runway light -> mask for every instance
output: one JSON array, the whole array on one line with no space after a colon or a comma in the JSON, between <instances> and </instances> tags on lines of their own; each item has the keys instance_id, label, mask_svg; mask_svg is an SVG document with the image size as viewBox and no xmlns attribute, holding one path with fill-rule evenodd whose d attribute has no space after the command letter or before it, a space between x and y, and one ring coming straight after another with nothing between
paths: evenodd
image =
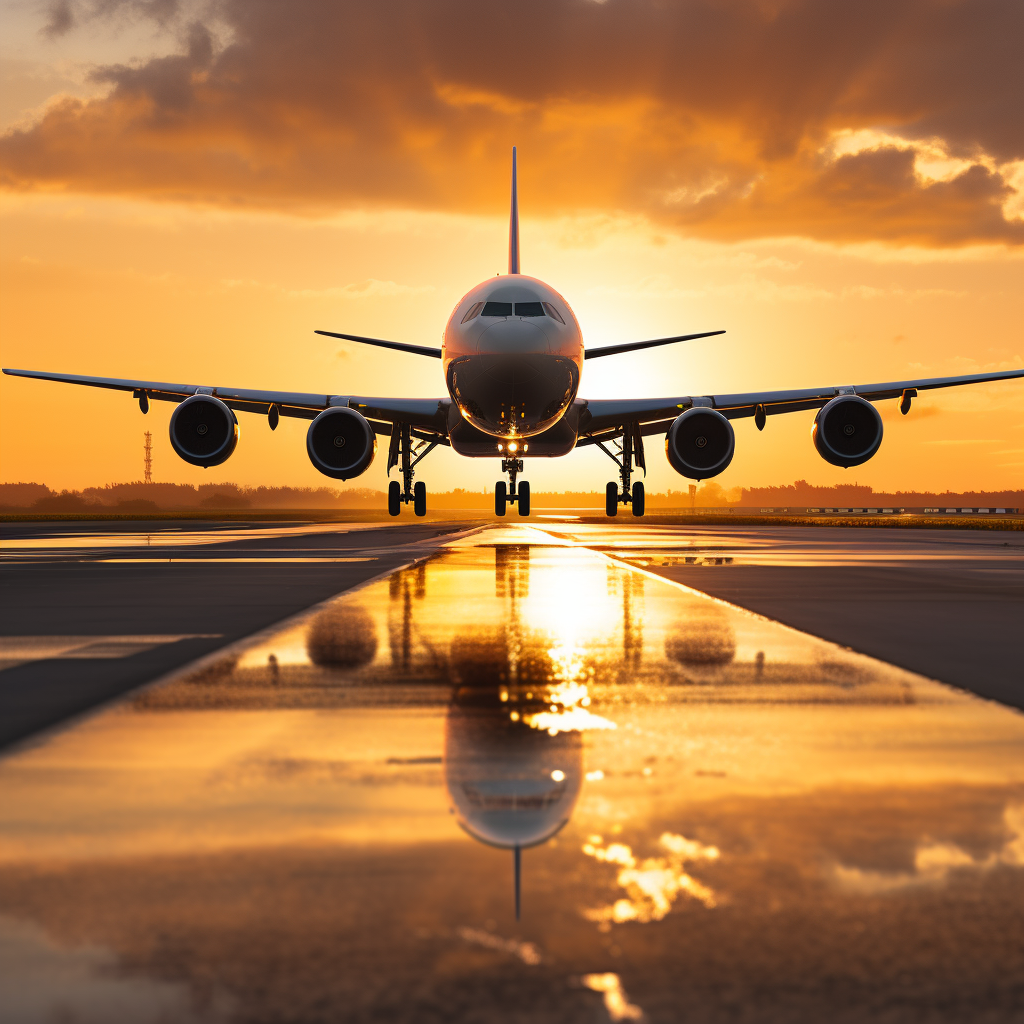
<instances>
[{"instance_id":1,"label":"runway light","mask_svg":"<svg viewBox=\"0 0 1024 1024\"><path fill-rule=\"evenodd\" d=\"M551 772L551 777L553 781L558 782L564 781L565 777L565 773L563 771L556 769Z\"/></svg>"}]
</instances>

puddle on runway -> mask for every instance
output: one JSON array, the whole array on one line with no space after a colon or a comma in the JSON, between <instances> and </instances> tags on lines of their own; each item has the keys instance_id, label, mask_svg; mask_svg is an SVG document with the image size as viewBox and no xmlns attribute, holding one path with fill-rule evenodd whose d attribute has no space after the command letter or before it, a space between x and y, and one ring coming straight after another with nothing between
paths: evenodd
<instances>
[{"instance_id":1,"label":"puddle on runway","mask_svg":"<svg viewBox=\"0 0 1024 1024\"><path fill-rule=\"evenodd\" d=\"M274 525L246 527L210 527L200 530L158 523L150 530L90 531L60 531L47 534L38 531L27 537L10 536L0 539L0 555L30 554L36 552L158 547L189 547L315 535L325 533L340 534L381 528L379 523L328 522L296 525Z\"/></svg>"},{"instance_id":2,"label":"puddle on runway","mask_svg":"<svg viewBox=\"0 0 1024 1024\"><path fill-rule=\"evenodd\" d=\"M102 1008L126 1000L136 1020L707 1020L1014 1019L1024 989L1024 716L827 644L575 547L545 545L542 531L512 528L467 537L431 560L338 598L181 678L155 688L0 761L0 1007L9 984L40 1019L112 1019ZM515 918L513 863L518 846L522 865L522 919Z\"/></svg>"},{"instance_id":3,"label":"puddle on runway","mask_svg":"<svg viewBox=\"0 0 1024 1024\"><path fill-rule=\"evenodd\" d=\"M632 525L628 521L615 525L574 524L569 530L552 524L551 532L565 541L599 551L641 567L696 566L865 567L943 568L984 565L1014 572L1024 568L1024 545L1004 538L1012 535L978 531L950 532L918 530L855 530L821 526L793 527L670 528Z\"/></svg>"}]
</instances>

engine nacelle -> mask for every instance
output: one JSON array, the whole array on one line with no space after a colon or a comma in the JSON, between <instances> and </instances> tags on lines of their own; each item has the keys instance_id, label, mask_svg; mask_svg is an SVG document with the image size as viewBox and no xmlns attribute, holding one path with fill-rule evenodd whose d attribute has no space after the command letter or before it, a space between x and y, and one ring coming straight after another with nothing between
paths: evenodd
<instances>
[{"instance_id":1,"label":"engine nacelle","mask_svg":"<svg viewBox=\"0 0 1024 1024\"><path fill-rule=\"evenodd\" d=\"M711 408L697 407L685 411L673 422L666 435L666 454L671 467L682 475L698 481L716 476L727 468L733 457L735 445L734 431L728 419L719 412Z\"/></svg>"},{"instance_id":2,"label":"engine nacelle","mask_svg":"<svg viewBox=\"0 0 1024 1024\"><path fill-rule=\"evenodd\" d=\"M815 447L821 457L831 464L845 468L859 465L870 459L879 449L883 435L883 425L879 413L871 403L855 395L842 395L833 399L818 412L812 428L812 436Z\"/></svg>"},{"instance_id":3,"label":"engine nacelle","mask_svg":"<svg viewBox=\"0 0 1024 1024\"><path fill-rule=\"evenodd\" d=\"M191 464L205 468L222 464L231 456L237 446L239 431L236 415L226 404L213 396L195 395L178 404L170 417L169 434L173 449L182 459Z\"/></svg>"},{"instance_id":4,"label":"engine nacelle","mask_svg":"<svg viewBox=\"0 0 1024 1024\"><path fill-rule=\"evenodd\" d=\"M321 473L336 479L345 480L359 476L369 467L376 453L376 437L368 421L357 411L344 407L328 408L316 417L311 424L307 433L307 452L312 463Z\"/></svg>"}]
</instances>

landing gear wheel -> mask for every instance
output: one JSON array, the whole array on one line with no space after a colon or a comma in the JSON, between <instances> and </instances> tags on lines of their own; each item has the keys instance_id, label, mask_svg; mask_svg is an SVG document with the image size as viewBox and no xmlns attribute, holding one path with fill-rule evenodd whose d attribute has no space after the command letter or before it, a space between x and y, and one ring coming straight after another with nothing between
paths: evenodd
<instances>
[{"instance_id":1,"label":"landing gear wheel","mask_svg":"<svg viewBox=\"0 0 1024 1024\"><path fill-rule=\"evenodd\" d=\"M517 492L517 500L519 515L525 517L530 515L530 486L528 481L519 481Z\"/></svg>"},{"instance_id":2,"label":"landing gear wheel","mask_svg":"<svg viewBox=\"0 0 1024 1024\"><path fill-rule=\"evenodd\" d=\"M427 500L426 487L424 481L417 481L414 486L414 512L416 516L421 517L426 516L426 504Z\"/></svg>"},{"instance_id":3,"label":"landing gear wheel","mask_svg":"<svg viewBox=\"0 0 1024 1024\"><path fill-rule=\"evenodd\" d=\"M504 517L506 513L507 497L507 484L503 481L499 481L495 487L495 515Z\"/></svg>"},{"instance_id":4,"label":"landing gear wheel","mask_svg":"<svg viewBox=\"0 0 1024 1024\"><path fill-rule=\"evenodd\" d=\"M644 484L638 481L633 484L632 489L632 512L635 517L640 517L644 515L645 509L645 493Z\"/></svg>"},{"instance_id":5,"label":"landing gear wheel","mask_svg":"<svg viewBox=\"0 0 1024 1024\"><path fill-rule=\"evenodd\" d=\"M388 509L389 515L394 517L399 515L401 510L401 502L402 496L401 485L396 481L391 481L389 485L388 498Z\"/></svg>"},{"instance_id":6,"label":"landing gear wheel","mask_svg":"<svg viewBox=\"0 0 1024 1024\"><path fill-rule=\"evenodd\" d=\"M609 482L606 486L606 512L607 516L612 517L616 516L618 508L618 485L614 482Z\"/></svg>"}]
</instances>

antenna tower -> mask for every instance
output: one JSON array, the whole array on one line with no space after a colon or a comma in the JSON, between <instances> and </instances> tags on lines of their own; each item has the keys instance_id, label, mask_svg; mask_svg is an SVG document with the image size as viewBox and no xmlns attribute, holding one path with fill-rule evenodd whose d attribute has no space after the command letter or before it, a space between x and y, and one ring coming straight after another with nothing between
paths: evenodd
<instances>
[{"instance_id":1,"label":"antenna tower","mask_svg":"<svg viewBox=\"0 0 1024 1024\"><path fill-rule=\"evenodd\" d=\"M144 481L147 485L152 483L152 437L151 432L146 431L144 435L145 440L144 447Z\"/></svg>"}]
</instances>

